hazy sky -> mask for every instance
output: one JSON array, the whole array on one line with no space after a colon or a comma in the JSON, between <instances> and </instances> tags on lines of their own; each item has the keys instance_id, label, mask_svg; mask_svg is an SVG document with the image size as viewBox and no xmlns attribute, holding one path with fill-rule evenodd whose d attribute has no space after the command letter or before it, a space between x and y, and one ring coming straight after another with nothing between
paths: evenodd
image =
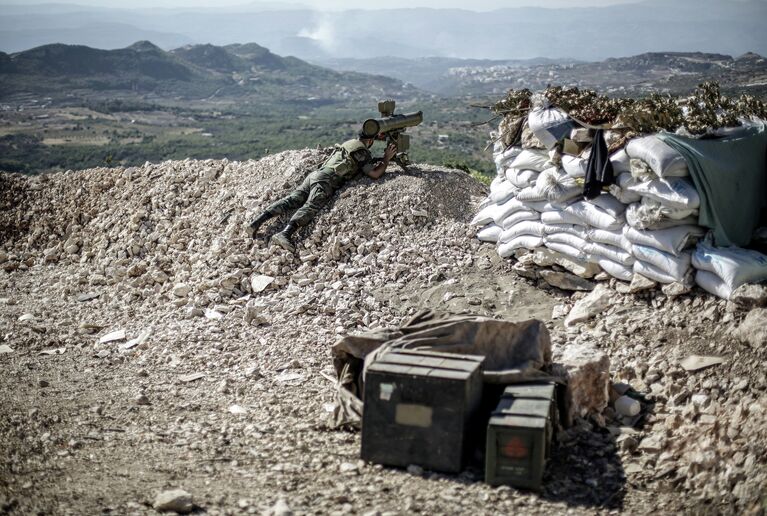
<instances>
[{"instance_id":1,"label":"hazy sky","mask_svg":"<svg viewBox=\"0 0 767 516\"><path fill-rule=\"evenodd\" d=\"M635 2L639 0L578 0L576 4L571 0L387 0L383 1L343 0L296 0L285 2L270 1L262 2L274 8L281 4L301 5L317 9L369 9L415 7L450 8L461 8L471 10L490 10L509 7L530 6L546 7L601 6ZM218 7L225 6L246 5L250 3L245 0L135 0L130 3L131 7L158 7L162 8L185 7ZM0 0L0 5L19 4L64 3L94 6L125 8L127 3L123 0Z\"/></svg>"}]
</instances>

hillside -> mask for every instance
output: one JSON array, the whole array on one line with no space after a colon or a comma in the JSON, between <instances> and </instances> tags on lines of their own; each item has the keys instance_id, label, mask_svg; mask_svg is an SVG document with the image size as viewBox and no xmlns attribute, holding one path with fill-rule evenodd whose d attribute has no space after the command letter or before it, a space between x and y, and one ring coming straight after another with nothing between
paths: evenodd
<instances>
[{"instance_id":1,"label":"hillside","mask_svg":"<svg viewBox=\"0 0 767 516\"><path fill-rule=\"evenodd\" d=\"M561 319L582 296L517 276L491 245L480 244L468 222L487 189L460 171L423 165L346 185L313 224L300 233L296 256L268 244L265 238L280 228L280 220L268 225L254 242L244 231L250 216L298 182L326 156L325 151L307 149L268 156L258 161L188 160L37 175L0 174L0 398L0 478L23 478L25 483L0 481L0 507L21 513L145 513L158 492L180 486L193 494L195 505L209 513L262 512L287 505L295 513L367 512L446 513L572 513L758 513L765 497L766 379L763 369L765 347L751 347L731 335L749 311L696 291L672 299L659 292L621 294L609 287L611 305L600 318L565 329ZM337 337L355 331L395 326L423 307L518 319L540 318L550 330L555 358L574 345L590 343L609 356L612 380L628 382L645 398L646 414L629 426L607 408L603 420L584 420L558 435L540 494L487 486L478 467L457 476L380 467L359 461L360 435L329 427L334 388L329 348ZM702 371L686 372L678 361L692 353L722 356L726 362Z\"/></svg>"},{"instance_id":2,"label":"hillside","mask_svg":"<svg viewBox=\"0 0 767 516\"><path fill-rule=\"evenodd\" d=\"M167 52L148 41L141 41L123 49L103 50L77 45L51 44L12 54L0 54L0 100L8 100L19 94L45 95L57 100L89 92L94 95L122 93L134 96L148 94L185 99L215 95L238 98L258 95L264 101L298 100L313 97L335 99L364 95L402 95L410 91L397 80L356 73L340 73L309 64L296 58L278 56L255 43L222 47L210 45L190 45Z\"/></svg>"}]
</instances>

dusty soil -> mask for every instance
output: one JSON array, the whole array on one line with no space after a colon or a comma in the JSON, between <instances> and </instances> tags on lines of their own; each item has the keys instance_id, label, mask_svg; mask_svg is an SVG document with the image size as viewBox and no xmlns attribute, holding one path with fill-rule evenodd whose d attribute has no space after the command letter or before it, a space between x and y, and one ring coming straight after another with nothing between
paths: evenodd
<instances>
[{"instance_id":1,"label":"dusty soil","mask_svg":"<svg viewBox=\"0 0 767 516\"><path fill-rule=\"evenodd\" d=\"M510 262L498 259L492 246L479 244L466 223L485 190L463 173L423 166L377 183L364 179L347 187L313 225L302 232L296 257L268 246L264 237L280 228L278 220L253 242L243 229L257 209L295 183L323 157L313 150L280 154L254 163L170 162L127 171L105 169L54 175L44 180L6 176L0 179L1 212L0 343L14 350L0 356L0 514L151 514L156 493L180 486L192 494L198 511L213 514L284 513L285 503L295 514L422 514L764 513L767 412L764 352L737 341L729 333L746 314L699 291L670 300L659 292L615 296L614 306L596 319L567 330L551 312L564 313L581 297L512 274ZM559 435L541 494L487 486L476 466L458 476L387 468L359 461L360 434L331 428L329 414L332 397L330 346L340 334L399 323L420 307L463 310L520 320L536 317L548 322L556 351L576 342L593 342L610 355L613 379L627 381L647 398L644 417L629 429L606 413L606 428L585 420ZM694 352L725 357L726 363L694 374L683 372L676 361ZM626 444L626 433L638 442L662 435L660 450ZM249 280L260 274L275 278L264 291L254 289ZM100 337L124 329L126 338L99 344ZM175 295L179 283L191 287L188 295ZM131 348L125 343L144 334L148 336Z\"/></svg>"}]
</instances>

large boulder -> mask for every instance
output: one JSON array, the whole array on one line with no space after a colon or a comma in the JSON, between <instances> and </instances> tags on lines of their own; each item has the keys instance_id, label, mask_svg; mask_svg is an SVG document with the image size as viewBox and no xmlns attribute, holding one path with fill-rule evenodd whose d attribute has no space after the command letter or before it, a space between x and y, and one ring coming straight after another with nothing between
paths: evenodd
<instances>
[{"instance_id":1,"label":"large boulder","mask_svg":"<svg viewBox=\"0 0 767 516\"><path fill-rule=\"evenodd\" d=\"M573 326L578 323L584 322L601 313L611 306L614 302L615 292L604 284L600 284L595 287L593 291L575 304L565 320L565 326Z\"/></svg>"},{"instance_id":2,"label":"large boulder","mask_svg":"<svg viewBox=\"0 0 767 516\"><path fill-rule=\"evenodd\" d=\"M571 422L574 417L600 416L609 403L610 376L609 371L610 363L608 355L591 344L569 344L563 351L552 366L552 373L565 381L567 386L566 393L566 403L568 407L567 419Z\"/></svg>"}]
</instances>

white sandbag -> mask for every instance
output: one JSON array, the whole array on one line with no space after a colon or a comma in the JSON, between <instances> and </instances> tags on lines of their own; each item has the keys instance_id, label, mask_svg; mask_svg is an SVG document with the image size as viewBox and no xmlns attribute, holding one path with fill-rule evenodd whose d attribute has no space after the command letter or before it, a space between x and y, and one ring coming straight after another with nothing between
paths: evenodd
<instances>
[{"instance_id":1,"label":"white sandbag","mask_svg":"<svg viewBox=\"0 0 767 516\"><path fill-rule=\"evenodd\" d=\"M695 283L706 291L723 299L729 299L734 289L730 288L719 276L711 272L703 270L698 270L695 275Z\"/></svg>"},{"instance_id":2,"label":"white sandbag","mask_svg":"<svg viewBox=\"0 0 767 516\"><path fill-rule=\"evenodd\" d=\"M513 213L503 220L500 226L505 230L520 222L530 220L540 220L540 215L539 213L529 209L522 209L524 210L517 211Z\"/></svg>"},{"instance_id":3,"label":"white sandbag","mask_svg":"<svg viewBox=\"0 0 767 516\"><path fill-rule=\"evenodd\" d=\"M648 164L641 160L632 158L630 161L630 175L638 182L652 181L659 178Z\"/></svg>"},{"instance_id":4,"label":"white sandbag","mask_svg":"<svg viewBox=\"0 0 767 516\"><path fill-rule=\"evenodd\" d=\"M545 200L541 201L528 201L524 203L527 208L532 209L540 213L547 211L553 211L557 209L551 202Z\"/></svg>"},{"instance_id":5,"label":"white sandbag","mask_svg":"<svg viewBox=\"0 0 767 516\"><path fill-rule=\"evenodd\" d=\"M475 215L471 222L471 225L478 226L484 226L490 223L495 222L495 215L499 210L499 206L493 203L490 203L480 208L479 212ZM485 203L483 200L483 204Z\"/></svg>"},{"instance_id":6,"label":"white sandbag","mask_svg":"<svg viewBox=\"0 0 767 516\"><path fill-rule=\"evenodd\" d=\"M665 272L652 265L640 260L638 260L634 263L633 270L635 274L640 274L645 277L657 282L667 284L679 281Z\"/></svg>"},{"instance_id":7,"label":"white sandbag","mask_svg":"<svg viewBox=\"0 0 767 516\"><path fill-rule=\"evenodd\" d=\"M505 175L508 181L518 188L521 189L534 185L539 174L540 173L532 170L521 170L509 167L505 170Z\"/></svg>"},{"instance_id":8,"label":"white sandbag","mask_svg":"<svg viewBox=\"0 0 767 516\"><path fill-rule=\"evenodd\" d=\"M567 233L578 237L584 240L588 240L588 231L586 227L582 225L570 224L543 224L544 228L544 234L548 235L556 233Z\"/></svg>"},{"instance_id":9,"label":"white sandbag","mask_svg":"<svg viewBox=\"0 0 767 516\"><path fill-rule=\"evenodd\" d=\"M626 147L627 154L632 158L640 159L647 163L658 176L662 178L673 177L683 177L689 175L689 171L685 160L682 155L658 138L657 135L650 135L640 138L632 139Z\"/></svg>"},{"instance_id":10,"label":"white sandbag","mask_svg":"<svg viewBox=\"0 0 767 516\"><path fill-rule=\"evenodd\" d=\"M522 235L530 235L540 237L544 236L544 226L541 222L533 220L527 220L518 223L504 230L499 239L500 242L504 243L509 242Z\"/></svg>"},{"instance_id":11,"label":"white sandbag","mask_svg":"<svg viewBox=\"0 0 767 516\"><path fill-rule=\"evenodd\" d=\"M496 243L499 239L503 230L501 227L493 223L488 225L481 229L477 232L477 236L480 241Z\"/></svg>"},{"instance_id":12,"label":"white sandbag","mask_svg":"<svg viewBox=\"0 0 767 516\"><path fill-rule=\"evenodd\" d=\"M555 251L568 257L581 261L585 261L589 258L587 254L583 251L569 245L563 243L557 242L551 242L544 245L552 251Z\"/></svg>"},{"instance_id":13,"label":"white sandbag","mask_svg":"<svg viewBox=\"0 0 767 516\"><path fill-rule=\"evenodd\" d=\"M581 195L582 195L582 187L578 185L574 178L554 167L552 167L541 172L536 181L536 189L544 195L547 200L554 202L565 202Z\"/></svg>"},{"instance_id":14,"label":"white sandbag","mask_svg":"<svg viewBox=\"0 0 767 516\"><path fill-rule=\"evenodd\" d=\"M536 107L529 112L528 117L528 125L530 129L538 139L546 148L551 149L562 139L569 135L574 125L566 113L557 108L550 108Z\"/></svg>"},{"instance_id":15,"label":"white sandbag","mask_svg":"<svg viewBox=\"0 0 767 516\"><path fill-rule=\"evenodd\" d=\"M498 170L502 170L515 158L522 152L522 148L517 146L512 146L500 153L494 154L494 161Z\"/></svg>"},{"instance_id":16,"label":"white sandbag","mask_svg":"<svg viewBox=\"0 0 767 516\"><path fill-rule=\"evenodd\" d=\"M516 198L521 201L524 202L547 201L545 194L538 189L537 185L533 185L528 187L521 190L516 194Z\"/></svg>"},{"instance_id":17,"label":"white sandbag","mask_svg":"<svg viewBox=\"0 0 767 516\"><path fill-rule=\"evenodd\" d=\"M596 263L608 274L618 279L631 282L633 278L633 266L625 266L603 257L599 257Z\"/></svg>"},{"instance_id":18,"label":"white sandbag","mask_svg":"<svg viewBox=\"0 0 767 516\"><path fill-rule=\"evenodd\" d=\"M665 179L657 179L650 181L636 183L627 187L620 186L624 189L655 200L664 205L672 208L693 210L699 208L700 204L700 197L691 180L685 178L672 177Z\"/></svg>"},{"instance_id":19,"label":"white sandbag","mask_svg":"<svg viewBox=\"0 0 767 516\"><path fill-rule=\"evenodd\" d=\"M522 202L515 198L511 198L502 204L500 204L496 210L492 212L493 216L493 221L498 225L502 225L503 221L515 212L528 209Z\"/></svg>"},{"instance_id":20,"label":"white sandbag","mask_svg":"<svg viewBox=\"0 0 767 516\"><path fill-rule=\"evenodd\" d=\"M501 204L511 198L519 192L519 189L510 182L505 180L494 187L491 183L491 188L490 199L497 204Z\"/></svg>"},{"instance_id":21,"label":"white sandbag","mask_svg":"<svg viewBox=\"0 0 767 516\"><path fill-rule=\"evenodd\" d=\"M677 256L685 249L693 245L704 235L705 231L701 226L685 225L654 231L641 231L629 226L624 227L624 234L629 241L635 245L642 245L662 250Z\"/></svg>"},{"instance_id":22,"label":"white sandbag","mask_svg":"<svg viewBox=\"0 0 767 516\"><path fill-rule=\"evenodd\" d=\"M612 164L613 168L614 175L616 176L622 173L626 173L630 172L630 158L624 149L622 149L614 153L609 158Z\"/></svg>"},{"instance_id":23,"label":"white sandbag","mask_svg":"<svg viewBox=\"0 0 767 516\"><path fill-rule=\"evenodd\" d=\"M595 255L599 257L608 259L624 266L632 266L636 259L628 252L620 247L618 247L607 244L595 242L589 242L585 250L590 254Z\"/></svg>"},{"instance_id":24,"label":"white sandbag","mask_svg":"<svg viewBox=\"0 0 767 516\"><path fill-rule=\"evenodd\" d=\"M767 256L756 251L737 247L714 247L702 241L696 248L692 256L692 264L696 269L708 271L717 275L729 288L733 290L746 283L756 283L767 280Z\"/></svg>"},{"instance_id":25,"label":"white sandbag","mask_svg":"<svg viewBox=\"0 0 767 516\"><path fill-rule=\"evenodd\" d=\"M496 176L491 182L490 187L490 191L491 193L501 187L502 184L506 182L506 180L505 176Z\"/></svg>"},{"instance_id":26,"label":"white sandbag","mask_svg":"<svg viewBox=\"0 0 767 516\"><path fill-rule=\"evenodd\" d=\"M562 166L566 174L574 178L582 178L586 176L587 165L588 161L586 159L579 157L567 155L562 155Z\"/></svg>"},{"instance_id":27,"label":"white sandbag","mask_svg":"<svg viewBox=\"0 0 767 516\"><path fill-rule=\"evenodd\" d=\"M499 244L498 249L498 253L503 259L513 255L515 250L520 249L534 249L543 246L543 238L530 235L522 235L508 242Z\"/></svg>"},{"instance_id":28,"label":"white sandbag","mask_svg":"<svg viewBox=\"0 0 767 516\"><path fill-rule=\"evenodd\" d=\"M583 223L580 218L570 213L560 210L554 210L552 211L545 211L540 214L541 221L547 224L575 224L582 225Z\"/></svg>"},{"instance_id":29,"label":"white sandbag","mask_svg":"<svg viewBox=\"0 0 767 516\"><path fill-rule=\"evenodd\" d=\"M551 166L548 153L546 151L534 149L524 149L512 162L510 166L517 169L524 170L532 170L540 172Z\"/></svg>"},{"instance_id":30,"label":"white sandbag","mask_svg":"<svg viewBox=\"0 0 767 516\"><path fill-rule=\"evenodd\" d=\"M628 224L636 229L649 230L663 229L681 225L693 225L697 224L698 218L698 210L679 209L666 206L652 199L646 198L642 198L641 202L629 205L626 211L626 219Z\"/></svg>"},{"instance_id":31,"label":"white sandbag","mask_svg":"<svg viewBox=\"0 0 767 516\"><path fill-rule=\"evenodd\" d=\"M605 211L601 208L592 203L584 201L578 201L567 206L564 211L573 215L579 219L582 224L608 230L620 229L625 223L625 219L623 215L615 216Z\"/></svg>"},{"instance_id":32,"label":"white sandbag","mask_svg":"<svg viewBox=\"0 0 767 516\"><path fill-rule=\"evenodd\" d=\"M630 253L632 252L632 243L623 235L623 229L611 230L605 230L597 228L590 228L588 232L588 239L593 242L605 244L619 248Z\"/></svg>"},{"instance_id":33,"label":"white sandbag","mask_svg":"<svg viewBox=\"0 0 767 516\"><path fill-rule=\"evenodd\" d=\"M558 243L567 245L585 253L587 252L587 240L576 235L564 232L557 233L546 234L544 240L547 247L549 243Z\"/></svg>"},{"instance_id":34,"label":"white sandbag","mask_svg":"<svg viewBox=\"0 0 767 516\"><path fill-rule=\"evenodd\" d=\"M637 193L622 189L621 187L616 184L608 185L608 192L613 196L620 202L627 205L641 201L642 197Z\"/></svg>"},{"instance_id":35,"label":"white sandbag","mask_svg":"<svg viewBox=\"0 0 767 516\"><path fill-rule=\"evenodd\" d=\"M615 217L621 216L625 211L626 205L622 203L615 197L608 193L603 193L596 197L585 201L599 207L607 213Z\"/></svg>"},{"instance_id":36,"label":"white sandbag","mask_svg":"<svg viewBox=\"0 0 767 516\"><path fill-rule=\"evenodd\" d=\"M636 259L640 260L654 266L674 279L678 282L682 282L689 271L691 266L691 251L685 251L676 256L652 247L637 245L633 245L633 253Z\"/></svg>"}]
</instances>

